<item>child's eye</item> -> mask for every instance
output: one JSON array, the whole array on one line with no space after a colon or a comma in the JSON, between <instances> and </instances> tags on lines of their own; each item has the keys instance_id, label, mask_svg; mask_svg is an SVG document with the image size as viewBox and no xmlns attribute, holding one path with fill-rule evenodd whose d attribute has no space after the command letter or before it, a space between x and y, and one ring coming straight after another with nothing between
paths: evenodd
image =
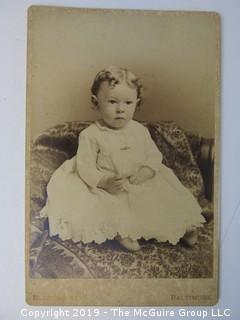
<instances>
[{"instance_id":1,"label":"child's eye","mask_svg":"<svg viewBox=\"0 0 240 320\"><path fill-rule=\"evenodd\" d=\"M111 99L107 101L111 104L117 103L116 102L116 101Z\"/></svg>"},{"instance_id":2,"label":"child's eye","mask_svg":"<svg viewBox=\"0 0 240 320\"><path fill-rule=\"evenodd\" d=\"M134 104L133 103L133 101L129 101L131 100L124 102L128 105Z\"/></svg>"}]
</instances>

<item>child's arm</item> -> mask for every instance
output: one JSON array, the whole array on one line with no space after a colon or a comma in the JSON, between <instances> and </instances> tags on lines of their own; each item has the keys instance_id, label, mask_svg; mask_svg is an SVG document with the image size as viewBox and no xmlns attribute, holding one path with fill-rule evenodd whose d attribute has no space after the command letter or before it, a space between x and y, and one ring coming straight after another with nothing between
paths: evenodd
<instances>
[{"instance_id":1,"label":"child's arm","mask_svg":"<svg viewBox=\"0 0 240 320\"><path fill-rule=\"evenodd\" d=\"M145 162L144 162L143 166L146 166L154 170L155 174L161 167L163 158L162 154L156 145L151 136L147 128L143 128L145 129L145 136L143 142L144 147L146 156Z\"/></svg>"},{"instance_id":2,"label":"child's arm","mask_svg":"<svg viewBox=\"0 0 240 320\"><path fill-rule=\"evenodd\" d=\"M97 187L103 189L112 194L117 194L124 191L123 186L123 180L118 177L103 174L100 170L97 169L97 157L99 150L98 144L94 138L90 135L84 131L79 134L79 146L76 157L77 170L79 175L84 182L89 186L93 188Z\"/></svg>"},{"instance_id":3,"label":"child's arm","mask_svg":"<svg viewBox=\"0 0 240 320\"><path fill-rule=\"evenodd\" d=\"M76 157L76 163L77 171L82 180L89 186L93 188L97 187L98 183L102 179L104 175L101 171L97 169L97 155L99 150L98 145L95 139L88 133L87 134L85 130L80 133L79 138L79 145Z\"/></svg>"},{"instance_id":4,"label":"child's arm","mask_svg":"<svg viewBox=\"0 0 240 320\"><path fill-rule=\"evenodd\" d=\"M143 142L142 144L146 155L146 159L145 160L139 169L130 177L129 178L129 182L133 184L140 184L154 177L156 173L160 168L162 161L162 155L161 153L152 139L148 130L144 127L143 128Z\"/></svg>"}]
</instances>

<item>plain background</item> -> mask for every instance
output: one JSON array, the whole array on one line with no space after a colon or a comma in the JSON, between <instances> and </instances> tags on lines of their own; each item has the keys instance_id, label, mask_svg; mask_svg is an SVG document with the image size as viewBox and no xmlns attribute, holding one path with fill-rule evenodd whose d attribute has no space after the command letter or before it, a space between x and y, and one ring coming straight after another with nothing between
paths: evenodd
<instances>
[{"instance_id":1,"label":"plain background","mask_svg":"<svg viewBox=\"0 0 240 320\"><path fill-rule=\"evenodd\" d=\"M1 145L1 182L0 186L1 216L0 249L1 255L0 272L1 276L0 285L0 319L8 320L23 319L20 315L20 309L24 307L34 310L39 308L29 307L25 304L24 291L24 200L25 122L26 90L26 35L27 7L33 4L58 5L85 7L106 7L169 10L207 10L220 12L222 19L222 108L221 125L222 129L221 140L221 178L222 182L221 193L221 209L220 272L220 296L219 303L213 308L217 309L232 308L232 316L227 319L239 320L240 277L239 272L240 258L239 243L240 239L239 232L240 201L239 197L240 183L240 171L238 166L240 162L240 155L239 140L240 136L239 123L240 116L239 107L240 94L239 86L240 64L240 42L239 38L240 20L240 2L236 0L199 0L117 1L80 1L75 0L61 1L34 1L0 0L1 59L0 86L0 101L1 123L0 129ZM201 308L187 308L191 310ZM174 320L183 318L174 317ZM202 308L208 310L212 308Z\"/></svg>"},{"instance_id":2,"label":"plain background","mask_svg":"<svg viewBox=\"0 0 240 320\"><path fill-rule=\"evenodd\" d=\"M182 14L166 14L162 15L137 13L127 14L120 13L88 11L34 8L31 10L30 47L29 53L30 66L29 71L31 79L30 100L32 138L37 137L43 130L65 121L80 120L94 120L100 116L98 112L93 110L90 98L90 88L96 73L110 65L125 67L135 73L142 81L144 88L144 101L140 110L135 113L136 119L156 121L167 120L174 120L185 129L192 131L206 137L214 137L214 112L216 104L216 81L218 48L218 20L216 16L208 15L193 14L186 16Z\"/></svg>"}]
</instances>

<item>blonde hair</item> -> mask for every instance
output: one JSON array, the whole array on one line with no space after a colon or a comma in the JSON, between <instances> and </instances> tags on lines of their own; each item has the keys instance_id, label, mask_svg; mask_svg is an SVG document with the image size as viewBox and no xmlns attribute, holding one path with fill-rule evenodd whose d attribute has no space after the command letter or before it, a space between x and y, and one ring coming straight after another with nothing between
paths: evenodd
<instances>
[{"instance_id":1,"label":"blonde hair","mask_svg":"<svg viewBox=\"0 0 240 320\"><path fill-rule=\"evenodd\" d=\"M143 88L141 84L139 79L130 71L124 68L113 66L111 66L105 69L104 69L97 74L93 82L91 89L91 93L95 96L97 96L100 86L102 82L107 81L110 87L114 87L118 84L125 82L130 88L135 88L137 92L137 98L139 99L138 106L141 104L142 96L142 92Z\"/></svg>"}]
</instances>

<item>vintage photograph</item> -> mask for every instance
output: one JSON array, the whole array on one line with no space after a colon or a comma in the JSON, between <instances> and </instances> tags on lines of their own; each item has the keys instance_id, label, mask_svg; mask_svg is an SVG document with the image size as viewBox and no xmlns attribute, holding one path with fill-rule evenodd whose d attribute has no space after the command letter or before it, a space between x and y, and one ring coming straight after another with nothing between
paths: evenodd
<instances>
[{"instance_id":1,"label":"vintage photograph","mask_svg":"<svg viewBox=\"0 0 240 320\"><path fill-rule=\"evenodd\" d=\"M169 12L157 11L90 9L33 6L28 11L27 101L26 254L26 296L29 303L35 305L59 304L66 305L129 305L133 304L144 305L210 305L216 303L218 294L218 252L219 186L218 181L219 153L220 19L215 12Z\"/></svg>"}]
</instances>

